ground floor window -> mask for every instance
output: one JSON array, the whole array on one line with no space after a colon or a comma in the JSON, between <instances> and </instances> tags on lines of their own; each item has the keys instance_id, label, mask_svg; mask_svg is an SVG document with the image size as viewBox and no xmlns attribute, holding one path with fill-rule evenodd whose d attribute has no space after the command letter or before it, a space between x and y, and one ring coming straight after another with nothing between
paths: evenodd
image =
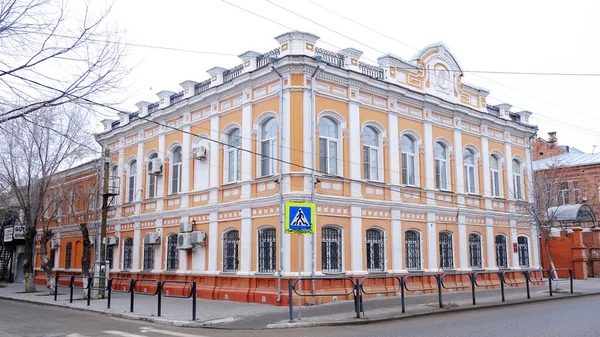
<instances>
[{"instance_id":1,"label":"ground floor window","mask_svg":"<svg viewBox=\"0 0 600 337\"><path fill-rule=\"evenodd\" d=\"M342 272L342 230L334 227L326 227L322 229L322 240L321 244L322 256L322 272Z\"/></svg>"}]
</instances>

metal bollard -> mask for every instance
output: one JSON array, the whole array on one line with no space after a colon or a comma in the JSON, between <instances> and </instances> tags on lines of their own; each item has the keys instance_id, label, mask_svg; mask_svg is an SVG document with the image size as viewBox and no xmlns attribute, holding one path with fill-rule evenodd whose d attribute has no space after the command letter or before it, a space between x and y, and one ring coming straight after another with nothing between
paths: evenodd
<instances>
[{"instance_id":1,"label":"metal bollard","mask_svg":"<svg viewBox=\"0 0 600 337\"><path fill-rule=\"evenodd\" d=\"M441 279L441 275L437 275L435 276L437 284L438 292L439 308L443 308L442 292Z\"/></svg>"},{"instance_id":2,"label":"metal bollard","mask_svg":"<svg viewBox=\"0 0 600 337\"><path fill-rule=\"evenodd\" d=\"M74 277L73 276L70 276L70 303L74 302L73 301L73 299Z\"/></svg>"},{"instance_id":3,"label":"metal bollard","mask_svg":"<svg viewBox=\"0 0 600 337\"><path fill-rule=\"evenodd\" d=\"M293 291L292 280L288 280L288 284L289 300L289 314L290 318L289 321L290 323L294 321L293 316Z\"/></svg>"},{"instance_id":4,"label":"metal bollard","mask_svg":"<svg viewBox=\"0 0 600 337\"><path fill-rule=\"evenodd\" d=\"M109 279L108 282L108 287L107 291L108 291L107 305L107 309L110 309L111 302L112 284L112 279Z\"/></svg>"},{"instance_id":5,"label":"metal bollard","mask_svg":"<svg viewBox=\"0 0 600 337\"><path fill-rule=\"evenodd\" d=\"M573 290L573 271L571 270L569 270L570 284L570 292L572 295L574 291Z\"/></svg>"},{"instance_id":6,"label":"metal bollard","mask_svg":"<svg viewBox=\"0 0 600 337\"><path fill-rule=\"evenodd\" d=\"M197 283L194 281L192 284L192 311L193 309L192 316L192 320L195 321L196 319L196 312L197 300L196 302L197 296L196 290L197 288Z\"/></svg>"},{"instance_id":7,"label":"metal bollard","mask_svg":"<svg viewBox=\"0 0 600 337\"><path fill-rule=\"evenodd\" d=\"M135 282L132 278L130 281L130 312L133 312L134 310L134 304Z\"/></svg>"},{"instance_id":8,"label":"metal bollard","mask_svg":"<svg viewBox=\"0 0 600 337\"><path fill-rule=\"evenodd\" d=\"M530 273L531 272L527 271L525 273L526 280L527 298L528 299L530 299Z\"/></svg>"},{"instance_id":9,"label":"metal bollard","mask_svg":"<svg viewBox=\"0 0 600 337\"><path fill-rule=\"evenodd\" d=\"M552 287L552 279L551 270L549 270L548 273L549 293L551 297L553 296Z\"/></svg>"},{"instance_id":10,"label":"metal bollard","mask_svg":"<svg viewBox=\"0 0 600 337\"><path fill-rule=\"evenodd\" d=\"M405 313L405 281L404 277L400 277L401 293L401 299L402 313Z\"/></svg>"},{"instance_id":11,"label":"metal bollard","mask_svg":"<svg viewBox=\"0 0 600 337\"><path fill-rule=\"evenodd\" d=\"M360 305L361 297L359 281L357 280L355 286L354 284L355 294L355 306L356 318L360 318Z\"/></svg>"},{"instance_id":12,"label":"metal bollard","mask_svg":"<svg viewBox=\"0 0 600 337\"><path fill-rule=\"evenodd\" d=\"M501 273L499 274L500 276L501 290L502 302L505 302L505 283L504 273Z\"/></svg>"},{"instance_id":13,"label":"metal bollard","mask_svg":"<svg viewBox=\"0 0 600 337\"><path fill-rule=\"evenodd\" d=\"M162 284L161 282L157 282L157 291L158 301L157 316L160 317L161 315L161 298L162 288Z\"/></svg>"},{"instance_id":14,"label":"metal bollard","mask_svg":"<svg viewBox=\"0 0 600 337\"><path fill-rule=\"evenodd\" d=\"M87 292L87 306L90 306L91 294L92 286L91 288L92 281L93 279L89 277L87 279L87 286L86 284Z\"/></svg>"},{"instance_id":15,"label":"metal bollard","mask_svg":"<svg viewBox=\"0 0 600 337\"><path fill-rule=\"evenodd\" d=\"M57 271L55 278L55 283L54 292L55 290L54 297L54 301L57 301L58 286L58 282L59 274Z\"/></svg>"},{"instance_id":16,"label":"metal bollard","mask_svg":"<svg viewBox=\"0 0 600 337\"><path fill-rule=\"evenodd\" d=\"M475 305L476 305L476 296L475 289L476 283L475 285L476 278L476 274L470 274L470 278L472 291L472 304Z\"/></svg>"}]
</instances>

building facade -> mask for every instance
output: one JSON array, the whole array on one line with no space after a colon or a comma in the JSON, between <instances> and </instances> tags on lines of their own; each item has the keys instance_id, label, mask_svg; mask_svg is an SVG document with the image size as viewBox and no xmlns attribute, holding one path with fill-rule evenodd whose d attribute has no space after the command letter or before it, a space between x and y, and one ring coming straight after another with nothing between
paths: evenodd
<instances>
[{"instance_id":1,"label":"building facade","mask_svg":"<svg viewBox=\"0 0 600 337\"><path fill-rule=\"evenodd\" d=\"M488 91L463 83L461 66L443 43L426 47L409 62L392 55L381 56L376 66L361 62L361 51L351 48L333 52L316 47L318 36L294 31L277 37L278 48L264 55L250 51L240 55L243 63L231 69L211 68L209 79L203 82L183 81L181 92L160 91L157 103L139 102L136 114L121 114L119 121L104 120L105 130L95 139L111 152L111 188L119 191L110 204L108 232L112 275L164 279L185 279L198 281L199 297L273 303L287 303L286 291L279 296L278 289L287 288L287 279L303 276L344 275L357 278L367 274L536 268L540 264L537 238L526 215L515 206L517 199L528 200L532 174L530 142L536 128L527 123L531 112L510 112L510 105L487 106ZM316 206L316 234L303 236L282 234L281 201L309 202L314 198ZM58 260L57 269L64 270L63 260Z\"/></svg>"}]
</instances>

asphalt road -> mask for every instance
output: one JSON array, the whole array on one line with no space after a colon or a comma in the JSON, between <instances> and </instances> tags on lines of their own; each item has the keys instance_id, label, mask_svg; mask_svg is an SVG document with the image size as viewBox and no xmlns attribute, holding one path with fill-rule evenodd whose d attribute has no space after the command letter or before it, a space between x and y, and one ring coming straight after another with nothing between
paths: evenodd
<instances>
[{"instance_id":1,"label":"asphalt road","mask_svg":"<svg viewBox=\"0 0 600 337\"><path fill-rule=\"evenodd\" d=\"M234 331L229 330L178 328L152 324L147 322L124 320L96 314L65 309L0 300L0 336L5 337L23 336L48 337L66 336L71 337L111 336L132 337L162 337L175 336L179 337L198 336L278 336L406 336L415 337L424 336L443 337L494 336L545 337L561 336L580 337L600 336L600 322L598 311L600 304L600 296L593 296L580 298L567 299L473 311L415 318L375 324L334 327L274 330Z\"/></svg>"}]
</instances>

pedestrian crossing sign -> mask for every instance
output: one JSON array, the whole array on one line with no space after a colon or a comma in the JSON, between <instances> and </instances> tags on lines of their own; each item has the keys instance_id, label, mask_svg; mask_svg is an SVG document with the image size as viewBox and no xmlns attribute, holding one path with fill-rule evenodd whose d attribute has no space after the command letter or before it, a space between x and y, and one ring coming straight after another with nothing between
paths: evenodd
<instances>
[{"instance_id":1,"label":"pedestrian crossing sign","mask_svg":"<svg viewBox=\"0 0 600 337\"><path fill-rule=\"evenodd\" d=\"M303 203L287 202L285 215L286 219L285 234L314 234L316 221L315 205L312 203Z\"/></svg>"}]
</instances>

